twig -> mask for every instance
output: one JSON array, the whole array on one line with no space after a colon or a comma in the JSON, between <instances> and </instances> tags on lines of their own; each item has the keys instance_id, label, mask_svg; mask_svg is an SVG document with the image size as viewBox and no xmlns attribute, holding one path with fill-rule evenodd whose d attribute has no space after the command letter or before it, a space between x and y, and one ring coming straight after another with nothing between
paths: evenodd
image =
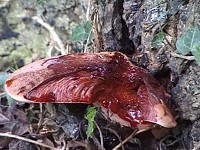
<instances>
[{"instance_id":1,"label":"twig","mask_svg":"<svg viewBox=\"0 0 200 150\"><path fill-rule=\"evenodd\" d=\"M103 150L101 149L101 143L99 142L99 139L93 133L90 138L94 141L94 145L96 145L98 148L96 149ZM88 146L89 145L89 139L86 139L85 142L87 144L87 147L91 147L91 146ZM90 145L91 145L91 144ZM88 150L88 149L87 149ZM104 150L104 149L103 149Z\"/></svg>"},{"instance_id":2,"label":"twig","mask_svg":"<svg viewBox=\"0 0 200 150\"><path fill-rule=\"evenodd\" d=\"M168 44L171 48L171 49L175 50L176 49L170 42L166 36L164 36L164 38L166 42L165 44L167 45Z\"/></svg>"},{"instance_id":3,"label":"twig","mask_svg":"<svg viewBox=\"0 0 200 150\"><path fill-rule=\"evenodd\" d=\"M67 44L66 49L66 54L69 54L69 44Z\"/></svg>"},{"instance_id":4,"label":"twig","mask_svg":"<svg viewBox=\"0 0 200 150\"><path fill-rule=\"evenodd\" d=\"M47 57L52 57L52 53L53 47L54 46L50 45L47 51Z\"/></svg>"},{"instance_id":5,"label":"twig","mask_svg":"<svg viewBox=\"0 0 200 150\"><path fill-rule=\"evenodd\" d=\"M88 5L86 15L86 21L89 21L90 19L90 14L91 4L91 0L88 0Z\"/></svg>"},{"instance_id":6,"label":"twig","mask_svg":"<svg viewBox=\"0 0 200 150\"><path fill-rule=\"evenodd\" d=\"M183 150L187 150L186 145L185 147L185 143L182 137L181 141L182 147L183 145Z\"/></svg>"},{"instance_id":7,"label":"twig","mask_svg":"<svg viewBox=\"0 0 200 150\"><path fill-rule=\"evenodd\" d=\"M159 150L162 150L162 145L165 140L170 137L172 137L172 135L167 135L161 139L159 143Z\"/></svg>"},{"instance_id":8,"label":"twig","mask_svg":"<svg viewBox=\"0 0 200 150\"><path fill-rule=\"evenodd\" d=\"M38 105L40 106L39 119L38 123L36 124L38 125L37 132L38 133L44 121L43 110L43 104L41 103Z\"/></svg>"},{"instance_id":9,"label":"twig","mask_svg":"<svg viewBox=\"0 0 200 150\"><path fill-rule=\"evenodd\" d=\"M152 129L152 127L148 127L148 128L143 129L136 132L135 131L129 135L126 139L113 148L112 150L117 150L124 144L129 141L132 137L137 135L148 130Z\"/></svg>"},{"instance_id":10,"label":"twig","mask_svg":"<svg viewBox=\"0 0 200 150\"><path fill-rule=\"evenodd\" d=\"M184 138L182 137L180 138L172 136L173 135L168 135L164 137L160 140L159 145L159 149L162 150L162 144L164 144L164 141L167 139L171 137L176 138L175 140L168 144L165 144L166 147L171 146L180 141Z\"/></svg>"},{"instance_id":11,"label":"twig","mask_svg":"<svg viewBox=\"0 0 200 150\"><path fill-rule=\"evenodd\" d=\"M0 97L5 97L6 93L4 92L2 93L0 93Z\"/></svg>"},{"instance_id":12,"label":"twig","mask_svg":"<svg viewBox=\"0 0 200 150\"><path fill-rule=\"evenodd\" d=\"M118 139L121 144L122 142L122 140L119 134L114 130L110 128L106 128L108 127L104 128L105 129L114 134ZM122 147L122 150L125 150L123 143L121 147Z\"/></svg>"},{"instance_id":13,"label":"twig","mask_svg":"<svg viewBox=\"0 0 200 150\"><path fill-rule=\"evenodd\" d=\"M35 20L40 24L46 28L50 33L50 34L55 42L56 42L62 55L65 55L66 54L64 50L65 50L64 45L59 37L55 31L53 27L52 27L48 24L42 20L43 19L37 16L35 16L31 18L34 20Z\"/></svg>"},{"instance_id":14,"label":"twig","mask_svg":"<svg viewBox=\"0 0 200 150\"><path fill-rule=\"evenodd\" d=\"M96 122L95 120L95 125L97 128L99 132L100 136L101 150L105 150L103 140L103 135L99 126Z\"/></svg>"},{"instance_id":15,"label":"twig","mask_svg":"<svg viewBox=\"0 0 200 150\"><path fill-rule=\"evenodd\" d=\"M168 144L166 144L167 148L169 146L171 146L180 141L181 141L182 138L178 138L176 139L172 142Z\"/></svg>"},{"instance_id":16,"label":"twig","mask_svg":"<svg viewBox=\"0 0 200 150\"><path fill-rule=\"evenodd\" d=\"M90 19L90 14L91 4L91 0L88 0L88 5L86 15L86 21L89 21ZM92 29L91 29L87 38L87 39L84 49L83 53L87 52L88 42L89 44L90 37L92 33Z\"/></svg>"},{"instance_id":17,"label":"twig","mask_svg":"<svg viewBox=\"0 0 200 150\"><path fill-rule=\"evenodd\" d=\"M101 29L100 25L98 23L98 9L96 8L94 13L94 17L92 21L93 23L93 27L94 39L95 47L95 51L98 52L102 51L103 47L102 36L100 31Z\"/></svg>"},{"instance_id":18,"label":"twig","mask_svg":"<svg viewBox=\"0 0 200 150\"><path fill-rule=\"evenodd\" d=\"M3 137L8 137L13 138L24 141L34 144L44 147L48 148L52 150L57 150L59 149L50 146L37 141L36 141L29 139L16 135L14 135L10 133L0 133L0 136Z\"/></svg>"},{"instance_id":19,"label":"twig","mask_svg":"<svg viewBox=\"0 0 200 150\"><path fill-rule=\"evenodd\" d=\"M66 150L70 148L68 147L67 146L66 141L64 139L62 140L63 144L62 149L60 150Z\"/></svg>"},{"instance_id":20,"label":"twig","mask_svg":"<svg viewBox=\"0 0 200 150\"><path fill-rule=\"evenodd\" d=\"M194 60L195 59L194 56L185 56L172 52L171 51L171 55L174 57L176 57L188 60Z\"/></svg>"},{"instance_id":21,"label":"twig","mask_svg":"<svg viewBox=\"0 0 200 150\"><path fill-rule=\"evenodd\" d=\"M91 29L88 36L85 46L84 51L83 53L87 52L87 49L90 38L92 31L92 29Z\"/></svg>"}]
</instances>

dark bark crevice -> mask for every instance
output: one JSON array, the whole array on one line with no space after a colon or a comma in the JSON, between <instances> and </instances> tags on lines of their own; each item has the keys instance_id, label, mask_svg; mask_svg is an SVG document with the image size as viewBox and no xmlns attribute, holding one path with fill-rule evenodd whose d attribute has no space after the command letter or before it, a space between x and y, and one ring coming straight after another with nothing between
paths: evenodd
<instances>
[{"instance_id":1,"label":"dark bark crevice","mask_svg":"<svg viewBox=\"0 0 200 150\"><path fill-rule=\"evenodd\" d=\"M102 23L101 25L102 27L102 36L103 40L104 50L110 51L114 51L115 50L130 54L131 53L134 51L134 46L133 42L129 39L130 33L129 35L129 30L124 19L123 18L124 9L123 6L124 0L113 0L115 1L110 1L107 3L101 2L99 3L101 7L100 8L100 19Z\"/></svg>"}]
</instances>

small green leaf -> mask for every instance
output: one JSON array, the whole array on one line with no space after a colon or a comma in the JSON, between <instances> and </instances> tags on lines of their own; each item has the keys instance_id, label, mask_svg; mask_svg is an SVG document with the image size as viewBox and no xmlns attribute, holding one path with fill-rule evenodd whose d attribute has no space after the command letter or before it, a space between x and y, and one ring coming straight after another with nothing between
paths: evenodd
<instances>
[{"instance_id":1,"label":"small green leaf","mask_svg":"<svg viewBox=\"0 0 200 150\"><path fill-rule=\"evenodd\" d=\"M72 31L72 35L71 37L72 41L77 42L85 42L89 37L89 40L92 40L93 36L92 31L92 25L90 21L88 21L83 25L79 25L75 27Z\"/></svg>"},{"instance_id":2,"label":"small green leaf","mask_svg":"<svg viewBox=\"0 0 200 150\"><path fill-rule=\"evenodd\" d=\"M200 31L198 25L195 25L190 27L181 35L183 36L179 37L176 43L176 47L179 53L180 52L182 55L186 55L190 53L191 52L194 56L195 47L199 45L200 45Z\"/></svg>"},{"instance_id":3,"label":"small green leaf","mask_svg":"<svg viewBox=\"0 0 200 150\"><path fill-rule=\"evenodd\" d=\"M195 48L195 50L193 54L198 65L200 66L200 44L199 46L195 46L194 50Z\"/></svg>"},{"instance_id":4,"label":"small green leaf","mask_svg":"<svg viewBox=\"0 0 200 150\"><path fill-rule=\"evenodd\" d=\"M5 72L1 72L3 73L0 73L0 86L3 86L5 82L8 78L9 77L9 73Z\"/></svg>"},{"instance_id":5,"label":"small green leaf","mask_svg":"<svg viewBox=\"0 0 200 150\"><path fill-rule=\"evenodd\" d=\"M160 32L154 36L152 41L152 45L153 47L160 46L162 43L164 39L165 34L163 33L165 32Z\"/></svg>"},{"instance_id":6,"label":"small green leaf","mask_svg":"<svg viewBox=\"0 0 200 150\"><path fill-rule=\"evenodd\" d=\"M88 107L87 110L86 116L85 117L88 121L88 127L86 132L87 138L91 137L92 133L93 134L95 126L95 122L94 118L95 118L97 112L96 107L92 106L93 107Z\"/></svg>"},{"instance_id":7,"label":"small green leaf","mask_svg":"<svg viewBox=\"0 0 200 150\"><path fill-rule=\"evenodd\" d=\"M83 26L79 25L80 26L76 26L72 31L72 40L76 42L79 41L83 41L85 38L85 30Z\"/></svg>"}]
</instances>

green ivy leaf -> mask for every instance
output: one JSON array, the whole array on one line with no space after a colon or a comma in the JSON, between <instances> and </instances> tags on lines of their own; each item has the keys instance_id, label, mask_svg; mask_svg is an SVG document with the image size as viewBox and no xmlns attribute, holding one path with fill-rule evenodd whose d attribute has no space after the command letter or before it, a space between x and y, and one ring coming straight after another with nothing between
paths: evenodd
<instances>
[{"instance_id":1,"label":"green ivy leaf","mask_svg":"<svg viewBox=\"0 0 200 150\"><path fill-rule=\"evenodd\" d=\"M191 52L194 56L195 47L199 45L200 45L200 31L198 25L195 25L190 27L181 35L183 36L179 37L176 43L176 47L179 53L180 52L182 55L186 55L190 53Z\"/></svg>"},{"instance_id":2,"label":"green ivy leaf","mask_svg":"<svg viewBox=\"0 0 200 150\"><path fill-rule=\"evenodd\" d=\"M92 106L93 107L88 107L87 110L87 112L85 117L88 121L88 127L86 132L87 138L91 137L92 133L93 134L95 127L95 122L94 118L95 118L97 112L96 107Z\"/></svg>"},{"instance_id":3,"label":"green ivy leaf","mask_svg":"<svg viewBox=\"0 0 200 150\"><path fill-rule=\"evenodd\" d=\"M160 32L154 36L152 42L152 46L155 47L160 46L162 43L164 39L164 35L165 36L164 32Z\"/></svg>"},{"instance_id":4,"label":"green ivy leaf","mask_svg":"<svg viewBox=\"0 0 200 150\"><path fill-rule=\"evenodd\" d=\"M80 25L81 26L76 26L72 31L72 40L76 42L79 41L83 41L85 38L85 31L84 27Z\"/></svg>"},{"instance_id":5,"label":"green ivy leaf","mask_svg":"<svg viewBox=\"0 0 200 150\"><path fill-rule=\"evenodd\" d=\"M9 73L5 72L1 72L3 73L0 73L0 86L3 86L5 82L8 78L9 77Z\"/></svg>"},{"instance_id":6,"label":"green ivy leaf","mask_svg":"<svg viewBox=\"0 0 200 150\"><path fill-rule=\"evenodd\" d=\"M89 40L92 40L93 36L92 31L92 25L90 21L88 21L83 25L79 25L75 27L72 31L72 35L71 37L72 41L77 42L83 42L87 40L89 37Z\"/></svg>"},{"instance_id":7,"label":"green ivy leaf","mask_svg":"<svg viewBox=\"0 0 200 150\"><path fill-rule=\"evenodd\" d=\"M195 50L193 54L198 65L200 66L200 44L199 46L195 46L194 50L195 48Z\"/></svg>"}]
</instances>

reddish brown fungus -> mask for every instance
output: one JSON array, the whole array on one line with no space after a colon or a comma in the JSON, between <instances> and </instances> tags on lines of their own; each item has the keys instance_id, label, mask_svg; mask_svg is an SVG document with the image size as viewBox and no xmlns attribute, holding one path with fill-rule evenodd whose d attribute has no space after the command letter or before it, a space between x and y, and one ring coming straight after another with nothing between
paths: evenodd
<instances>
[{"instance_id":1,"label":"reddish brown fungus","mask_svg":"<svg viewBox=\"0 0 200 150\"><path fill-rule=\"evenodd\" d=\"M143 69L136 66L131 63L126 56L118 52L103 52L101 53L73 54L44 59L35 62L23 67L12 74L5 84L5 88L10 96L17 100L27 102L38 102L73 103L84 103L88 104L92 103L97 106L102 108L105 113L110 112L112 118L123 125L128 126L139 126L144 124L147 125L153 123L155 123L168 128L176 126L176 122L168 109L164 103L165 99L165 91L161 85Z\"/></svg>"}]
</instances>

